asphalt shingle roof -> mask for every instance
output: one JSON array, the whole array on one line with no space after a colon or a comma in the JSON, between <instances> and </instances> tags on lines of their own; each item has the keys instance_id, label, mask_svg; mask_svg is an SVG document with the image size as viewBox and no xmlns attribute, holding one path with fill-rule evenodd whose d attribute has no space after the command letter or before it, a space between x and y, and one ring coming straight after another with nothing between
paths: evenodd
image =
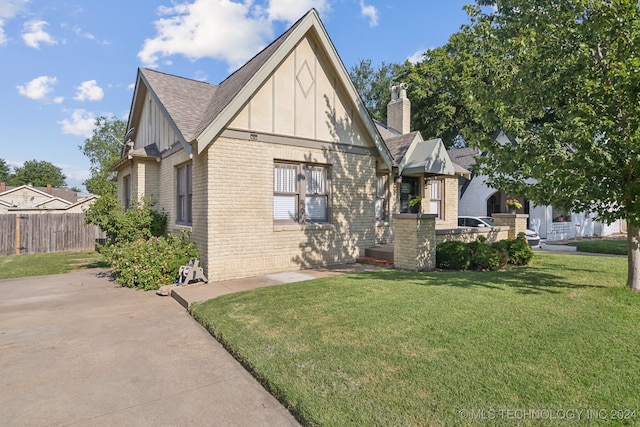
<instances>
[{"instance_id":1,"label":"asphalt shingle roof","mask_svg":"<svg viewBox=\"0 0 640 427\"><path fill-rule=\"evenodd\" d=\"M467 147L465 148L452 149L446 150L451 160L464 168L469 170L476 162L476 156L480 155L480 151L476 148Z\"/></svg>"},{"instance_id":2,"label":"asphalt shingle roof","mask_svg":"<svg viewBox=\"0 0 640 427\"><path fill-rule=\"evenodd\" d=\"M209 83L185 78L148 69L140 69L141 73L148 82L152 90L174 121L179 131L187 142L193 141L198 134L199 125L207 106L216 92L217 86Z\"/></svg>"}]
</instances>

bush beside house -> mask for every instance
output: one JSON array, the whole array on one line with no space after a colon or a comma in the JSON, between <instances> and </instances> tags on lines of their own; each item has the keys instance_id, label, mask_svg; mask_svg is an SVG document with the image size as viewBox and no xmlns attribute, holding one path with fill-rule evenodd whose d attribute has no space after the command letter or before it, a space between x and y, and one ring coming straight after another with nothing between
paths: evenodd
<instances>
[{"instance_id":1,"label":"bush beside house","mask_svg":"<svg viewBox=\"0 0 640 427\"><path fill-rule=\"evenodd\" d=\"M146 199L133 203L131 208L125 211L119 202L112 197L104 196L87 211L86 223L98 225L108 236L108 242L99 248L116 277L116 282L126 287L148 290L155 290L167 284L174 283L177 279L180 266L188 263L191 258L197 258L199 255L194 243L189 240L187 233L183 232L179 235L167 233L167 217L165 213L153 209L153 203Z\"/></svg>"}]
</instances>

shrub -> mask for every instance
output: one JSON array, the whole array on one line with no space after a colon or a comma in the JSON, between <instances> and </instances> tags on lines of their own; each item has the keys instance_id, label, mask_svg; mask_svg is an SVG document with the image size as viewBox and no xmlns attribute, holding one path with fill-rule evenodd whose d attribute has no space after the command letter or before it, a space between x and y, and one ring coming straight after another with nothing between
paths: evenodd
<instances>
[{"instance_id":1,"label":"shrub","mask_svg":"<svg viewBox=\"0 0 640 427\"><path fill-rule=\"evenodd\" d=\"M459 241L449 241L438 245L436 248L436 268L458 270L465 270L469 268L471 261L471 254L468 245Z\"/></svg>"},{"instance_id":2,"label":"shrub","mask_svg":"<svg viewBox=\"0 0 640 427\"><path fill-rule=\"evenodd\" d=\"M170 234L165 237L138 238L138 239L105 246L103 252L107 260L111 265L112 272L116 275L116 282L126 287L148 290L155 290L164 285L176 282L178 277L179 267L188 263L191 258L198 257L198 252L194 243L190 242L187 233L181 233L180 235Z\"/></svg>"},{"instance_id":3,"label":"shrub","mask_svg":"<svg viewBox=\"0 0 640 427\"><path fill-rule=\"evenodd\" d=\"M479 239L468 244L471 254L471 267L475 269L484 270L496 270L500 268L501 264L501 260L503 257L495 248L486 242L486 239L483 240Z\"/></svg>"},{"instance_id":4,"label":"shrub","mask_svg":"<svg viewBox=\"0 0 640 427\"><path fill-rule=\"evenodd\" d=\"M525 265L529 263L533 257L534 254L526 239L525 233L519 233L517 239L510 239L509 246L509 263L516 265Z\"/></svg>"},{"instance_id":5,"label":"shrub","mask_svg":"<svg viewBox=\"0 0 640 427\"><path fill-rule=\"evenodd\" d=\"M133 203L131 207L125 211L120 203L112 196L102 196L85 212L85 224L95 224L106 233L111 243L126 242L165 235L167 226L167 214L153 209L154 203L148 198L143 198Z\"/></svg>"}]
</instances>

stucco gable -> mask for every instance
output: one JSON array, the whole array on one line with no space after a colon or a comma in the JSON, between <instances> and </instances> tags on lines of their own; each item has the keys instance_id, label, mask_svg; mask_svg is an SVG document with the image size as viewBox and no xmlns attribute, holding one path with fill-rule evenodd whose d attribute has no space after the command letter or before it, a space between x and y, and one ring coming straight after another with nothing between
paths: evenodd
<instances>
[{"instance_id":1,"label":"stucco gable","mask_svg":"<svg viewBox=\"0 0 640 427\"><path fill-rule=\"evenodd\" d=\"M353 107L353 116L357 115L363 126L363 130L374 144L387 166L391 169L392 161L389 152L354 86L329 37L316 11L312 9L280 37L232 75L219 86L201 124L203 130L198 136L198 153L202 153L221 133L245 107L252 97L267 81L303 40L316 39L316 47L327 59L328 64L335 70L337 85L344 87L344 96ZM305 74L306 71L296 70Z\"/></svg>"}]
</instances>

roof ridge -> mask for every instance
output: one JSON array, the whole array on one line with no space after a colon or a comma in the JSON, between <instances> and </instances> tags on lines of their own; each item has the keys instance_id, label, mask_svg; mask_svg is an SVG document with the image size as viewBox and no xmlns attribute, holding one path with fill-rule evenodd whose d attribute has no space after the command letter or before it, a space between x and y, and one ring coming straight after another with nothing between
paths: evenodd
<instances>
[{"instance_id":1,"label":"roof ridge","mask_svg":"<svg viewBox=\"0 0 640 427\"><path fill-rule=\"evenodd\" d=\"M202 80L199 80L186 77L177 75L175 74L165 72L144 67L140 67L140 70L145 71L149 71L154 73L161 74L174 78L178 78L184 80L185 80L196 83L200 83L216 87L219 85Z\"/></svg>"},{"instance_id":2,"label":"roof ridge","mask_svg":"<svg viewBox=\"0 0 640 427\"><path fill-rule=\"evenodd\" d=\"M196 135L200 133L209 126L219 113L225 109L226 107L235 97L244 85L253 78L253 73L247 77L240 74L252 66L263 60L259 68L263 66L277 49L293 32L308 15L312 13L317 13L316 9L312 8L300 18L278 37L257 53L253 57L223 80L217 87L223 91L230 85L229 94L225 93L223 97L219 94L212 97L199 124ZM236 79L240 80L247 79L241 84L236 87L232 86ZM223 99L222 103L219 102L222 97Z\"/></svg>"}]
</instances>

